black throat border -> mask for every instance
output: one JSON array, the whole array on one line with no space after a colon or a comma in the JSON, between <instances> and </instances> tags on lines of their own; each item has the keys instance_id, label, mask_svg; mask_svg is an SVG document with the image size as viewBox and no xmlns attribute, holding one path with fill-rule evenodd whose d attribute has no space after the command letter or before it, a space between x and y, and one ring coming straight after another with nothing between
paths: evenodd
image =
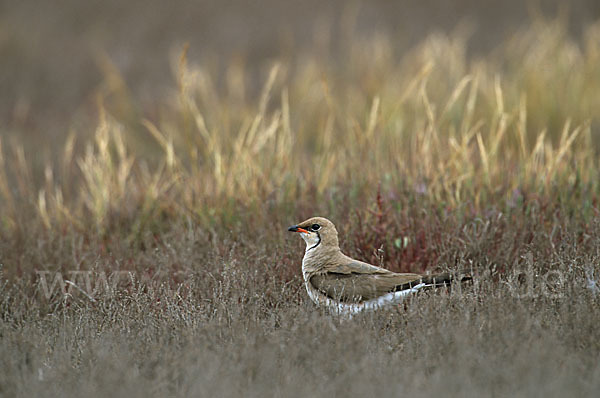
<instances>
[{"instance_id":1,"label":"black throat border","mask_svg":"<svg viewBox=\"0 0 600 398\"><path fill-rule=\"evenodd\" d=\"M320 235L318 231L315 231L318 237L318 242L313 246L307 249L306 251L309 251L315 248L321 243L321 239Z\"/></svg>"}]
</instances>

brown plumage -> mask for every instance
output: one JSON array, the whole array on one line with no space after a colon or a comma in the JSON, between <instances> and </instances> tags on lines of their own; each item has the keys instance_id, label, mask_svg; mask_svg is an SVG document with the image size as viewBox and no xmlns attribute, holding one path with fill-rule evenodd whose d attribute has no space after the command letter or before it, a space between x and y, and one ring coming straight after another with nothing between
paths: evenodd
<instances>
[{"instance_id":1,"label":"brown plumage","mask_svg":"<svg viewBox=\"0 0 600 398\"><path fill-rule=\"evenodd\" d=\"M302 264L302 271L307 291L312 300L318 305L328 307L339 312L345 312L354 313L370 309L375 309L388 304L400 301L404 296L422 289L447 285L452 281L452 276L447 273L431 275L423 275L411 273L395 273L380 267L353 259L342 253L339 247L337 230L332 222L323 217L314 217L288 228L291 232L299 232L306 243L306 249ZM466 276L460 276L461 281L469 278Z\"/></svg>"}]
</instances>

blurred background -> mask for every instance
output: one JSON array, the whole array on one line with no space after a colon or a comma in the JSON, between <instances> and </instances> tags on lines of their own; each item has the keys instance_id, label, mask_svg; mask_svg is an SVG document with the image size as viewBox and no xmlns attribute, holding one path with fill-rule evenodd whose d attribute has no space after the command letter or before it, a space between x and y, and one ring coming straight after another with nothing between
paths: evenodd
<instances>
[{"instance_id":1,"label":"blurred background","mask_svg":"<svg viewBox=\"0 0 600 398\"><path fill-rule=\"evenodd\" d=\"M185 43L189 43L188 57L192 61L210 65L218 72L221 66L233 61L242 64L247 73L265 74L271 59L293 57L295 53L322 51L335 65L336 53L344 48L345 40L381 35L392 38L395 56L399 57L432 32L450 33L459 30L468 36L468 51L471 56L489 52L531 22L538 14L566 19L570 35L577 39L585 25L600 17L600 2L596 0L543 0L533 1L511 0L500 1L474 0L371 1L267 0L256 2L238 0L202 1L114 0L59 0L50 2L29 0L13 1L1 0L0 8L0 135L19 135L26 149L38 144L41 137L50 145L62 145L69 129L96 115L95 98L113 68L122 77L134 102L148 109L163 101L163 97L177 85L172 61ZM257 80L257 91L263 82Z\"/></svg>"}]
</instances>

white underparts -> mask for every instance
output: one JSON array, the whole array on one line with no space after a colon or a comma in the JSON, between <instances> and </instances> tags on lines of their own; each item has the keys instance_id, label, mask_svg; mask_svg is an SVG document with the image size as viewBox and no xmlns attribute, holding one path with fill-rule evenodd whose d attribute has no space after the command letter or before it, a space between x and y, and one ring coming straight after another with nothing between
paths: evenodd
<instances>
[{"instance_id":1,"label":"white underparts","mask_svg":"<svg viewBox=\"0 0 600 398\"><path fill-rule=\"evenodd\" d=\"M309 296L313 302L319 306L323 306L327 308L331 311L338 314L351 316L358 313L375 310L391 305L396 304L404 300L406 296L416 293L423 288L427 286L425 283L420 283L409 289L388 293L377 298L358 303L345 303L334 300L321 293L308 284L311 282L306 282L306 288Z\"/></svg>"}]
</instances>

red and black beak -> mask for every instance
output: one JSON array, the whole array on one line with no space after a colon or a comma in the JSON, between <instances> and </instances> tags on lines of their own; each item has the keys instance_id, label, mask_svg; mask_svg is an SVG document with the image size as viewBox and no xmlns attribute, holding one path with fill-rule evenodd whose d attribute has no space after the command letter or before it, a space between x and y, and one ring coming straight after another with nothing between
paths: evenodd
<instances>
[{"instance_id":1,"label":"red and black beak","mask_svg":"<svg viewBox=\"0 0 600 398\"><path fill-rule=\"evenodd\" d=\"M297 225L293 225L295 226L290 226L288 229L288 231L295 232L299 232L308 233L310 232L303 228L302 228Z\"/></svg>"}]
</instances>

